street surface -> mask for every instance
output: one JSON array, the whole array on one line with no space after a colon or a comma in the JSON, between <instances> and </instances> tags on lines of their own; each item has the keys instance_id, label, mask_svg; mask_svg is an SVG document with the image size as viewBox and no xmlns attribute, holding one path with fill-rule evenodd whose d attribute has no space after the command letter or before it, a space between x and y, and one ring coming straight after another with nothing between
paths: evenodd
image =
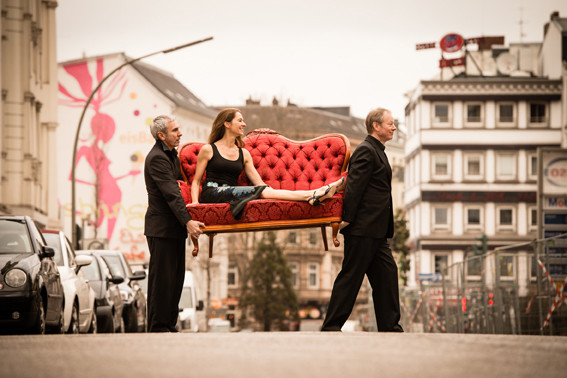
<instances>
[{"instance_id":1,"label":"street surface","mask_svg":"<svg viewBox=\"0 0 567 378\"><path fill-rule=\"evenodd\" d=\"M219 333L121 334L24 336L0 336L0 378L34 377L200 377L274 377L344 378L353 377L482 377L567 377L567 337L552 336L467 335L457 334L389 334L367 333L274 332L270 333Z\"/></svg>"}]
</instances>

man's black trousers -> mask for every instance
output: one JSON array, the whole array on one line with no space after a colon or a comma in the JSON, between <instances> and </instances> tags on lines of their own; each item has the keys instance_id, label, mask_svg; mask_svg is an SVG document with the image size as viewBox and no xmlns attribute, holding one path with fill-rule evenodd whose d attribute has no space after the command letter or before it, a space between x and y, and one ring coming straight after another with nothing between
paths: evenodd
<instances>
[{"instance_id":1,"label":"man's black trousers","mask_svg":"<svg viewBox=\"0 0 567 378\"><path fill-rule=\"evenodd\" d=\"M148 332L176 332L175 328L179 313L178 307L182 291L185 274L185 249L186 239L182 239L153 237L147 237L150 254L148 285Z\"/></svg>"},{"instance_id":2,"label":"man's black trousers","mask_svg":"<svg viewBox=\"0 0 567 378\"><path fill-rule=\"evenodd\" d=\"M350 315L354 306L357 296L365 275L367 275L371 286L378 329L379 332L404 332L399 324L400 312L397 266L386 238L378 239L349 235L345 235L345 246L342 268L335 281L332 292L330 301L325 320L322 327L321 331L339 331Z\"/></svg>"}]
</instances>

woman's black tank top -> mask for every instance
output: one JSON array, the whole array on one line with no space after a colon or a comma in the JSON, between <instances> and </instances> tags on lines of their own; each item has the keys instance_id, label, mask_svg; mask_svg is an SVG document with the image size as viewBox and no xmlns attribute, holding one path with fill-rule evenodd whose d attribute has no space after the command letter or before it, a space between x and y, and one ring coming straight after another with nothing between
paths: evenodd
<instances>
[{"instance_id":1,"label":"woman's black tank top","mask_svg":"<svg viewBox=\"0 0 567 378\"><path fill-rule=\"evenodd\" d=\"M212 143L213 155L209 161L206 168L206 173L204 186L206 187L208 182L216 183L220 186L226 185L231 186L237 186L238 178L242 172L244 167L242 148L239 147L239 156L237 160L229 160L222 157L214 143Z\"/></svg>"}]
</instances>

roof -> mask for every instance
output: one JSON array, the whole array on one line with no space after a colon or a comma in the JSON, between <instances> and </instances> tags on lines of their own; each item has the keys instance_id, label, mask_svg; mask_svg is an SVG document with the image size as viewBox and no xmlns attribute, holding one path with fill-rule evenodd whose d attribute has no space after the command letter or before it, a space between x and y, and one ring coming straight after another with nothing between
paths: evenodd
<instances>
[{"instance_id":1,"label":"roof","mask_svg":"<svg viewBox=\"0 0 567 378\"><path fill-rule=\"evenodd\" d=\"M173 74L141 61L131 63L131 66L137 71L155 88L179 107L191 111L213 118L216 116L216 112L206 105L180 82L173 76ZM120 56L125 62L133 59L122 53L111 53L102 55L86 57L78 59L61 62L58 65L65 66L78 63L89 60L105 59Z\"/></svg>"},{"instance_id":2,"label":"roof","mask_svg":"<svg viewBox=\"0 0 567 378\"><path fill-rule=\"evenodd\" d=\"M135 70L136 70L157 89L178 106L185 109L213 118L216 116L216 112L203 103L200 99L191 92L170 73L143 62L139 61L131 64Z\"/></svg>"},{"instance_id":3,"label":"roof","mask_svg":"<svg viewBox=\"0 0 567 378\"><path fill-rule=\"evenodd\" d=\"M355 117L342 115L333 112L310 108L306 108L294 106L275 106L247 105L246 106L238 107L241 111L247 125L249 131L260 128L269 128L292 140L303 140L310 139L316 136L332 133L339 133L348 137L352 142L361 141L367 136L367 133L364 120Z\"/></svg>"},{"instance_id":4,"label":"roof","mask_svg":"<svg viewBox=\"0 0 567 378\"><path fill-rule=\"evenodd\" d=\"M567 18L560 18L558 14L557 17L552 17L552 21L560 28L560 30L564 32L567 31Z\"/></svg>"}]
</instances>

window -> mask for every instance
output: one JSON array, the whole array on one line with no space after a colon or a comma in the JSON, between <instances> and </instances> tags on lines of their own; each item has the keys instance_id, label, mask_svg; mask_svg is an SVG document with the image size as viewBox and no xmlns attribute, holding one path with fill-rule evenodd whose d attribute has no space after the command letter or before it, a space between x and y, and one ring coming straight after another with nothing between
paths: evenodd
<instances>
[{"instance_id":1,"label":"window","mask_svg":"<svg viewBox=\"0 0 567 378\"><path fill-rule=\"evenodd\" d=\"M433 105L433 125L442 125L446 126L449 122L450 118L450 110L449 103L437 103Z\"/></svg>"},{"instance_id":2,"label":"window","mask_svg":"<svg viewBox=\"0 0 567 378\"><path fill-rule=\"evenodd\" d=\"M482 207L469 207L465 209L465 223L466 229L471 230L477 230L482 228Z\"/></svg>"},{"instance_id":3,"label":"window","mask_svg":"<svg viewBox=\"0 0 567 378\"><path fill-rule=\"evenodd\" d=\"M233 288L237 287L238 283L238 271L236 265L232 264L228 266L228 275L227 284L229 288Z\"/></svg>"},{"instance_id":4,"label":"window","mask_svg":"<svg viewBox=\"0 0 567 378\"><path fill-rule=\"evenodd\" d=\"M297 242L297 232L295 231L289 231L288 236L288 242L291 244L296 244Z\"/></svg>"},{"instance_id":5,"label":"window","mask_svg":"<svg viewBox=\"0 0 567 378\"><path fill-rule=\"evenodd\" d=\"M447 275L448 261L448 255L446 254L434 254L434 272L437 273Z\"/></svg>"},{"instance_id":6,"label":"window","mask_svg":"<svg viewBox=\"0 0 567 378\"><path fill-rule=\"evenodd\" d=\"M533 207L529 207L531 208L528 208L528 213L529 217L528 222L529 222L528 225L529 230L533 230L537 229L537 208Z\"/></svg>"},{"instance_id":7,"label":"window","mask_svg":"<svg viewBox=\"0 0 567 378\"><path fill-rule=\"evenodd\" d=\"M482 121L482 105L479 103L473 103L469 104L466 104L466 115L465 124L469 125L472 124L480 124Z\"/></svg>"},{"instance_id":8,"label":"window","mask_svg":"<svg viewBox=\"0 0 567 378\"><path fill-rule=\"evenodd\" d=\"M309 241L310 245L316 246L318 238L317 236L317 232L312 231L309 235Z\"/></svg>"},{"instance_id":9,"label":"window","mask_svg":"<svg viewBox=\"0 0 567 378\"><path fill-rule=\"evenodd\" d=\"M514 255L499 255L499 264L500 269L499 271L501 280L502 279L513 278L515 275L515 259Z\"/></svg>"},{"instance_id":10,"label":"window","mask_svg":"<svg viewBox=\"0 0 567 378\"><path fill-rule=\"evenodd\" d=\"M514 103L500 103L497 107L497 126L515 126L515 107Z\"/></svg>"},{"instance_id":11,"label":"window","mask_svg":"<svg viewBox=\"0 0 567 378\"><path fill-rule=\"evenodd\" d=\"M71 267L75 267L76 266L75 255L73 249L71 248L71 244L69 240L65 237L64 244L64 250L65 250L68 257L69 266Z\"/></svg>"},{"instance_id":12,"label":"window","mask_svg":"<svg viewBox=\"0 0 567 378\"><path fill-rule=\"evenodd\" d=\"M438 206L433 208L433 228L437 230L448 230L450 222L449 216L450 218L449 208L445 206Z\"/></svg>"},{"instance_id":13,"label":"window","mask_svg":"<svg viewBox=\"0 0 567 378\"><path fill-rule=\"evenodd\" d=\"M532 278L536 278L537 276L537 270L540 269L539 265L536 260L535 256L532 255L530 259L530 277Z\"/></svg>"},{"instance_id":14,"label":"window","mask_svg":"<svg viewBox=\"0 0 567 378\"><path fill-rule=\"evenodd\" d=\"M436 153L432 155L432 178L438 180L445 180L449 179L451 175L450 154L446 153Z\"/></svg>"},{"instance_id":15,"label":"window","mask_svg":"<svg viewBox=\"0 0 567 378\"><path fill-rule=\"evenodd\" d=\"M546 103L534 102L529 104L529 124L544 124L547 122L546 109L547 108Z\"/></svg>"},{"instance_id":16,"label":"window","mask_svg":"<svg viewBox=\"0 0 567 378\"><path fill-rule=\"evenodd\" d=\"M318 289L319 287L319 264L315 263L310 263L308 266L308 285L310 289Z\"/></svg>"},{"instance_id":17,"label":"window","mask_svg":"<svg viewBox=\"0 0 567 378\"><path fill-rule=\"evenodd\" d=\"M532 180L537 180L538 170L537 155L535 154L529 154L528 157L528 178Z\"/></svg>"},{"instance_id":18,"label":"window","mask_svg":"<svg viewBox=\"0 0 567 378\"><path fill-rule=\"evenodd\" d=\"M299 287L299 264L295 262L290 262L289 265L291 272L291 283L294 288L298 289Z\"/></svg>"},{"instance_id":19,"label":"window","mask_svg":"<svg viewBox=\"0 0 567 378\"><path fill-rule=\"evenodd\" d=\"M513 230L515 226L515 218L514 209L510 207L499 207L497 210L497 222L498 230Z\"/></svg>"},{"instance_id":20,"label":"window","mask_svg":"<svg viewBox=\"0 0 567 378\"><path fill-rule=\"evenodd\" d=\"M511 180L516 178L516 155L509 153L501 153L496 155L496 175L498 180Z\"/></svg>"},{"instance_id":21,"label":"window","mask_svg":"<svg viewBox=\"0 0 567 378\"><path fill-rule=\"evenodd\" d=\"M475 255L467 257L466 264L466 275L476 277L481 276L482 270L482 257L480 256L473 256Z\"/></svg>"},{"instance_id":22,"label":"window","mask_svg":"<svg viewBox=\"0 0 567 378\"><path fill-rule=\"evenodd\" d=\"M476 179L477 180L482 178L484 173L483 170L483 155L479 153L475 153L473 154L465 154L464 159L464 165L465 179L472 180Z\"/></svg>"}]
</instances>

